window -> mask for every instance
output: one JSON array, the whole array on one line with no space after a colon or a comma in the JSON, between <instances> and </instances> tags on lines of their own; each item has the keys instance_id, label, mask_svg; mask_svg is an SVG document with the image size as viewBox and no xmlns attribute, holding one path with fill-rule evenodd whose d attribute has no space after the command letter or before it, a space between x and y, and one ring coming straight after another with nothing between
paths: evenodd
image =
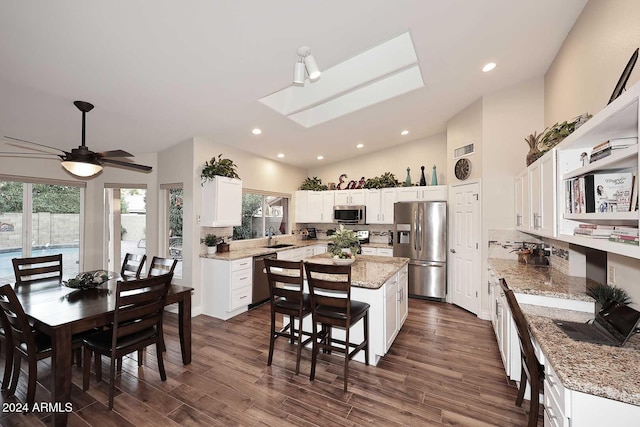
<instances>
[{"instance_id":1,"label":"window","mask_svg":"<svg viewBox=\"0 0 640 427\"><path fill-rule=\"evenodd\" d=\"M289 196L282 195L261 193L256 191L243 192L242 203L242 225L234 227L233 232L233 240L239 240L265 237L269 233L276 235L287 234L289 231Z\"/></svg>"},{"instance_id":2,"label":"window","mask_svg":"<svg viewBox=\"0 0 640 427\"><path fill-rule=\"evenodd\" d=\"M73 185L55 184L43 182L22 182L14 180L0 181L0 283L14 283L14 275L11 259L17 257L42 256L63 253L63 278L69 278L77 275L81 268L80 246L82 223L83 187Z\"/></svg>"},{"instance_id":3,"label":"window","mask_svg":"<svg viewBox=\"0 0 640 427\"><path fill-rule=\"evenodd\" d=\"M179 260L174 271L174 278L182 278L183 258L183 206L184 192L182 184L164 184L160 186L162 191L162 198L164 201L164 211L162 220L163 224L162 228L166 230L166 234L160 239L160 244L164 249L165 255L177 260Z\"/></svg>"}]
</instances>

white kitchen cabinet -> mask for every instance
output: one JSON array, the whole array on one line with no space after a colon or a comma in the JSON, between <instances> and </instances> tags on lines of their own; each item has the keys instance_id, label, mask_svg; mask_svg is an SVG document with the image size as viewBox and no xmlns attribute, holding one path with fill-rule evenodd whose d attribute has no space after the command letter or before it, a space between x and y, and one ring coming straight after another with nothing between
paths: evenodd
<instances>
[{"instance_id":1,"label":"white kitchen cabinet","mask_svg":"<svg viewBox=\"0 0 640 427\"><path fill-rule=\"evenodd\" d=\"M367 224L393 224L394 204L396 202L397 192L395 188L385 188L383 189L375 189L365 190L366 208L366 220Z\"/></svg>"},{"instance_id":2,"label":"white kitchen cabinet","mask_svg":"<svg viewBox=\"0 0 640 427\"><path fill-rule=\"evenodd\" d=\"M335 190L334 194L335 200L334 204L339 206L346 205L365 205L366 203L365 190L361 189L357 190Z\"/></svg>"},{"instance_id":3,"label":"white kitchen cabinet","mask_svg":"<svg viewBox=\"0 0 640 427\"><path fill-rule=\"evenodd\" d=\"M530 204L529 181L529 172L527 168L516 177L515 184L515 224L517 229L523 231L530 231Z\"/></svg>"},{"instance_id":4,"label":"white kitchen cabinet","mask_svg":"<svg viewBox=\"0 0 640 427\"><path fill-rule=\"evenodd\" d=\"M398 273L398 307L397 311L398 323L397 327L399 331L404 323L408 315L408 267L404 266Z\"/></svg>"},{"instance_id":5,"label":"white kitchen cabinet","mask_svg":"<svg viewBox=\"0 0 640 427\"><path fill-rule=\"evenodd\" d=\"M295 191L295 221L299 223L333 223L334 191Z\"/></svg>"},{"instance_id":6,"label":"white kitchen cabinet","mask_svg":"<svg viewBox=\"0 0 640 427\"><path fill-rule=\"evenodd\" d=\"M251 302L252 289L253 259L251 257L231 261L203 258L202 273L203 295L203 313L216 318L226 320L246 311L248 306Z\"/></svg>"},{"instance_id":7,"label":"white kitchen cabinet","mask_svg":"<svg viewBox=\"0 0 640 427\"><path fill-rule=\"evenodd\" d=\"M385 283L385 323L384 327L385 335L384 333L385 341L385 354L389 350L399 330L398 325L398 288L397 275L396 275Z\"/></svg>"},{"instance_id":8,"label":"white kitchen cabinet","mask_svg":"<svg viewBox=\"0 0 640 427\"><path fill-rule=\"evenodd\" d=\"M555 237L555 212L556 190L555 186L556 164L556 150L553 149L529 166L530 210L531 215L529 225L529 229L537 234L547 237Z\"/></svg>"},{"instance_id":9,"label":"white kitchen cabinet","mask_svg":"<svg viewBox=\"0 0 640 427\"><path fill-rule=\"evenodd\" d=\"M293 249L282 250L277 252L277 259L282 260L297 261L301 261L305 256L305 248L295 248Z\"/></svg>"},{"instance_id":10,"label":"white kitchen cabinet","mask_svg":"<svg viewBox=\"0 0 640 427\"><path fill-rule=\"evenodd\" d=\"M395 188L398 202L411 201L447 201L447 186L443 185L437 186L422 186L400 187Z\"/></svg>"},{"instance_id":11,"label":"white kitchen cabinet","mask_svg":"<svg viewBox=\"0 0 640 427\"><path fill-rule=\"evenodd\" d=\"M362 255L377 255L377 248L371 247L363 247L365 246L361 247L361 251Z\"/></svg>"},{"instance_id":12,"label":"white kitchen cabinet","mask_svg":"<svg viewBox=\"0 0 640 427\"><path fill-rule=\"evenodd\" d=\"M313 245L313 254L316 255L317 255L328 252L327 251L327 246L328 245L324 244Z\"/></svg>"},{"instance_id":13,"label":"white kitchen cabinet","mask_svg":"<svg viewBox=\"0 0 640 427\"><path fill-rule=\"evenodd\" d=\"M217 176L213 179L202 184L201 213L200 226L214 227L237 226L241 225L242 201L242 181L238 179Z\"/></svg>"}]
</instances>

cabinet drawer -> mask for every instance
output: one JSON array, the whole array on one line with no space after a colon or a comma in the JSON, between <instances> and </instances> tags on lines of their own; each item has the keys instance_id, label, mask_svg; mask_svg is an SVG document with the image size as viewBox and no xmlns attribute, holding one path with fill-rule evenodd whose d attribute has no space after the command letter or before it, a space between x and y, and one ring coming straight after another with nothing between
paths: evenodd
<instances>
[{"instance_id":1,"label":"cabinet drawer","mask_svg":"<svg viewBox=\"0 0 640 427\"><path fill-rule=\"evenodd\" d=\"M564 415L568 416L570 415L566 409L565 404L565 391L564 387L555 373L548 362L545 366L545 375L544 386L545 402L548 395L562 412L561 414L556 414L559 416Z\"/></svg>"},{"instance_id":2,"label":"cabinet drawer","mask_svg":"<svg viewBox=\"0 0 640 427\"><path fill-rule=\"evenodd\" d=\"M246 270L233 271L231 275L231 281L230 288L232 291L247 286L251 287L252 281L252 269L244 269Z\"/></svg>"},{"instance_id":3,"label":"cabinet drawer","mask_svg":"<svg viewBox=\"0 0 640 427\"><path fill-rule=\"evenodd\" d=\"M229 311L232 311L243 306L248 306L251 302L251 298L252 286L247 286L245 287L239 288L231 291L229 306Z\"/></svg>"},{"instance_id":4,"label":"cabinet drawer","mask_svg":"<svg viewBox=\"0 0 640 427\"><path fill-rule=\"evenodd\" d=\"M391 248L378 248L377 253L380 256L393 257L393 249Z\"/></svg>"},{"instance_id":5,"label":"cabinet drawer","mask_svg":"<svg viewBox=\"0 0 640 427\"><path fill-rule=\"evenodd\" d=\"M244 259L240 259L231 261L231 271L235 271L243 269L252 268L252 258L242 258Z\"/></svg>"},{"instance_id":6,"label":"cabinet drawer","mask_svg":"<svg viewBox=\"0 0 640 427\"><path fill-rule=\"evenodd\" d=\"M361 247L362 255L376 255L376 248L366 247Z\"/></svg>"},{"instance_id":7,"label":"cabinet drawer","mask_svg":"<svg viewBox=\"0 0 640 427\"><path fill-rule=\"evenodd\" d=\"M568 419L564 416L563 410L564 408L560 406L556 400L554 394L549 392L546 381L545 380L544 401L544 409L545 427L549 426L558 427L563 427L569 425Z\"/></svg>"}]
</instances>

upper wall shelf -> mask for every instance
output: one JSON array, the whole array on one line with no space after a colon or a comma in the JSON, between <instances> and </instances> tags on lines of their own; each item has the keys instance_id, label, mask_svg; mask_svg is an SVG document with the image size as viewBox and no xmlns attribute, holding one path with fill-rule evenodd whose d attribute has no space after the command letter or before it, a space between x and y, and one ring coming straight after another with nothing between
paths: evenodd
<instances>
[{"instance_id":1,"label":"upper wall shelf","mask_svg":"<svg viewBox=\"0 0 640 427\"><path fill-rule=\"evenodd\" d=\"M638 164L637 153L638 155L638 146L637 144L621 150L609 156L564 174L561 179L565 180L587 174L595 171L616 169L629 168L635 168Z\"/></svg>"}]
</instances>

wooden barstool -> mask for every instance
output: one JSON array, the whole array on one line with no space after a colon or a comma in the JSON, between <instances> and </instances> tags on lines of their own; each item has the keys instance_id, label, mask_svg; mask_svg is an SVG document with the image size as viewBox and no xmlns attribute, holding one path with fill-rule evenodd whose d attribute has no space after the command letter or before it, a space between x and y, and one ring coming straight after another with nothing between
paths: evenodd
<instances>
[{"instance_id":1,"label":"wooden barstool","mask_svg":"<svg viewBox=\"0 0 640 427\"><path fill-rule=\"evenodd\" d=\"M502 290L505 294L509 307L515 323L519 340L521 355L521 362L522 366L520 383L518 393L516 400L516 405L521 406L523 402L527 381L531 384L531 395L529 415L528 427L533 427L537 426L539 415L539 393L544 390L543 384L544 378L544 366L540 364L535 354L526 320L512 290L509 289L504 279L500 279L500 285Z\"/></svg>"},{"instance_id":2,"label":"wooden barstool","mask_svg":"<svg viewBox=\"0 0 640 427\"><path fill-rule=\"evenodd\" d=\"M313 326L312 338L313 342L312 361L310 380L314 381L317 355L320 348L329 353L336 351L344 354L344 392L347 392L348 372L348 362L362 349L365 353L365 362L368 366L369 357L368 342L368 316L369 304L363 302L351 300L351 266L328 265L305 262L306 275L310 294ZM350 328L363 318L364 338L360 344L350 343ZM332 330L333 326L345 329L345 341L339 340L332 337ZM318 332L317 327L319 322L323 328Z\"/></svg>"},{"instance_id":3,"label":"wooden barstool","mask_svg":"<svg viewBox=\"0 0 640 427\"><path fill-rule=\"evenodd\" d=\"M309 294L303 293L303 283L304 279L302 262L289 261L265 258L264 260L269 284L271 309L270 345L267 365L271 366L273 356L274 344L277 337L284 337L289 338L292 344L297 340L296 376L299 372L301 349L312 340L309 333L302 332L302 319L311 313L311 300ZM276 327L276 313L289 316L289 323L279 331ZM302 335L309 335L308 339L302 341ZM298 329L296 334L295 322L298 318Z\"/></svg>"}]
</instances>

